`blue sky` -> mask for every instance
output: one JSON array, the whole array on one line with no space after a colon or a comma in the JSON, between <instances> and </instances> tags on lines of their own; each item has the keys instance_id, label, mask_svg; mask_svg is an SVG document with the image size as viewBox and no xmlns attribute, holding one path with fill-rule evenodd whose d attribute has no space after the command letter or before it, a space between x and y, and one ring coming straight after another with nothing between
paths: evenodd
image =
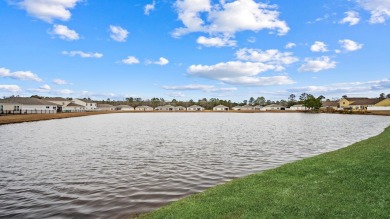
<instances>
[{"instance_id":1,"label":"blue sky","mask_svg":"<svg viewBox=\"0 0 390 219\"><path fill-rule=\"evenodd\" d=\"M390 27L390 0L327 0L305 1L277 0L264 1L246 0L157 0L153 1L109 0L0 0L0 88L0 96L18 95L25 96L33 95L73 97L90 97L94 99L123 99L130 96L144 98L161 97L167 100L175 99L184 100L216 97L236 101L262 96L273 100L286 99L292 93L298 96L304 92L324 96L329 99L338 98L343 95L377 97L381 93L390 93Z\"/></svg>"}]
</instances>

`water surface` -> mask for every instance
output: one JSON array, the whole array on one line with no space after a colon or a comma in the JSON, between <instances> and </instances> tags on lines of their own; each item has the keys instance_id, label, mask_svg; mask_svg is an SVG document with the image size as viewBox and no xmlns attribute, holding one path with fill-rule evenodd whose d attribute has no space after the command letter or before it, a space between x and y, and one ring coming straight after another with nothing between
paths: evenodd
<instances>
[{"instance_id":1,"label":"water surface","mask_svg":"<svg viewBox=\"0 0 390 219\"><path fill-rule=\"evenodd\" d=\"M0 126L0 217L13 218L43 218L47 217L66 218L117 218L123 216L131 216L152 210L189 194L200 192L215 185L256 172L279 166L285 163L341 148L358 141L378 134L390 124L390 117L351 115L313 114L279 114L263 113L251 114L229 113L130 113L128 114L112 114Z\"/></svg>"}]
</instances>

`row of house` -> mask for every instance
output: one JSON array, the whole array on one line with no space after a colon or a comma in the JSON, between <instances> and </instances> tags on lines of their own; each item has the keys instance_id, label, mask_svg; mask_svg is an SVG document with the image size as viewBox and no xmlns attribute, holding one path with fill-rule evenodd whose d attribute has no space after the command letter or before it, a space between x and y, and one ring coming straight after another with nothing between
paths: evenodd
<instances>
[{"instance_id":1,"label":"row of house","mask_svg":"<svg viewBox=\"0 0 390 219\"><path fill-rule=\"evenodd\" d=\"M154 108L149 106L142 106L134 107L127 105L114 106L109 104L99 104L93 101L85 99L73 99L71 100L59 97L53 98L46 98L42 99L22 97L10 97L12 98L0 99L0 113L22 113L26 114L37 113L77 112L92 111L111 111L115 110L126 111L204 111L206 108L196 105L188 107L168 105L160 106ZM367 111L390 110L390 98L385 99L377 98L352 98L344 97L338 101L326 101L322 103L322 110L342 110ZM295 105L288 108L284 106L276 104L270 104L272 105L262 106L259 105L255 106L248 105L240 106L236 106L230 109L236 111L271 111L280 110L303 111L308 109L302 105ZM212 111L230 111L229 107L222 105L214 106Z\"/></svg>"},{"instance_id":2,"label":"row of house","mask_svg":"<svg viewBox=\"0 0 390 219\"><path fill-rule=\"evenodd\" d=\"M354 97L344 97L337 101L327 101L323 102L322 107L322 109L327 110L342 110L363 111L386 111L390 110L390 98L376 98Z\"/></svg>"}]
</instances>

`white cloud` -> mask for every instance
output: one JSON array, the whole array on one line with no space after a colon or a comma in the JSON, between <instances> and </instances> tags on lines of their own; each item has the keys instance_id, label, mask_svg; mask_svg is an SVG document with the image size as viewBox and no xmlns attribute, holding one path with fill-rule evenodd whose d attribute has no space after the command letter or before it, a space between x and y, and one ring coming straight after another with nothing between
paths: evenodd
<instances>
[{"instance_id":1,"label":"white cloud","mask_svg":"<svg viewBox=\"0 0 390 219\"><path fill-rule=\"evenodd\" d=\"M350 27L351 26L358 24L360 21L359 13L354 11L347 11L349 12L345 12L346 17L341 20L340 21L339 23L343 24L348 23Z\"/></svg>"},{"instance_id":2,"label":"white cloud","mask_svg":"<svg viewBox=\"0 0 390 219\"><path fill-rule=\"evenodd\" d=\"M46 84L36 89L29 89L29 91L37 92L42 93L47 93L51 91L51 87L48 85Z\"/></svg>"},{"instance_id":3,"label":"white cloud","mask_svg":"<svg viewBox=\"0 0 390 219\"><path fill-rule=\"evenodd\" d=\"M287 85L296 83L292 79L287 76L282 76L262 77L252 77L242 76L244 77L230 78L226 78L222 80L225 83L234 85L251 86L264 86L283 85Z\"/></svg>"},{"instance_id":4,"label":"white cloud","mask_svg":"<svg viewBox=\"0 0 390 219\"><path fill-rule=\"evenodd\" d=\"M388 0L356 0L359 5L364 9L370 12L371 14L370 23L376 24L377 23L385 23L388 18L389 20L390 16L390 1Z\"/></svg>"},{"instance_id":5,"label":"white cloud","mask_svg":"<svg viewBox=\"0 0 390 219\"><path fill-rule=\"evenodd\" d=\"M55 35L59 36L62 39L71 41L80 39L79 34L75 31L70 29L66 26L62 25L54 25L53 28L52 34Z\"/></svg>"},{"instance_id":6,"label":"white cloud","mask_svg":"<svg viewBox=\"0 0 390 219\"><path fill-rule=\"evenodd\" d=\"M163 65L167 65L169 62L169 60L163 57L160 57L158 61L152 61L148 60L147 59L146 64L150 64Z\"/></svg>"},{"instance_id":7,"label":"white cloud","mask_svg":"<svg viewBox=\"0 0 390 219\"><path fill-rule=\"evenodd\" d=\"M47 22L51 23L55 19L66 21L70 19L71 15L69 9L73 9L80 0L21 0L18 4L32 16Z\"/></svg>"},{"instance_id":8,"label":"white cloud","mask_svg":"<svg viewBox=\"0 0 390 219\"><path fill-rule=\"evenodd\" d=\"M378 91L385 91L390 90L390 79L386 79L373 81L361 82L336 83L328 85L320 86L314 86L298 87L287 90L290 92L302 92L318 94L324 95L329 94L339 94L339 96L347 94L362 94L366 96L371 92L375 92L375 95L378 95Z\"/></svg>"},{"instance_id":9,"label":"white cloud","mask_svg":"<svg viewBox=\"0 0 390 219\"><path fill-rule=\"evenodd\" d=\"M236 54L237 59L242 60L248 61L259 62L276 65L281 68L284 65L288 65L298 61L299 60L298 58L293 56L293 53L289 52L280 52L279 50L273 49L268 50L264 51L257 49L250 49L244 48L237 51Z\"/></svg>"},{"instance_id":10,"label":"white cloud","mask_svg":"<svg viewBox=\"0 0 390 219\"><path fill-rule=\"evenodd\" d=\"M59 90L55 91L56 94L65 95L69 95L74 93L74 91L67 89L61 89L63 90Z\"/></svg>"},{"instance_id":11,"label":"white cloud","mask_svg":"<svg viewBox=\"0 0 390 219\"><path fill-rule=\"evenodd\" d=\"M62 85L71 84L66 81L61 79L54 79L53 82L54 83L58 85Z\"/></svg>"},{"instance_id":12,"label":"white cloud","mask_svg":"<svg viewBox=\"0 0 390 219\"><path fill-rule=\"evenodd\" d=\"M345 40L339 40L339 44L340 43L342 48L347 51L355 51L363 48L363 44L360 44L354 41L347 39L343 39Z\"/></svg>"},{"instance_id":13,"label":"white cloud","mask_svg":"<svg viewBox=\"0 0 390 219\"><path fill-rule=\"evenodd\" d=\"M166 90L170 90L187 91L194 91L213 92L228 92L235 91L238 89L234 87L226 88L218 88L214 86L210 85L205 85L193 84L189 84L191 85L173 86L163 86L162 88Z\"/></svg>"},{"instance_id":14,"label":"white cloud","mask_svg":"<svg viewBox=\"0 0 390 219\"><path fill-rule=\"evenodd\" d=\"M147 4L144 8L144 13L145 15L149 15L151 11L153 11L155 8L155 2L154 0L151 4Z\"/></svg>"},{"instance_id":15,"label":"white cloud","mask_svg":"<svg viewBox=\"0 0 390 219\"><path fill-rule=\"evenodd\" d=\"M256 42L256 38L254 37L250 37L250 39L249 37L247 41L251 43L255 43Z\"/></svg>"},{"instance_id":16,"label":"white cloud","mask_svg":"<svg viewBox=\"0 0 390 219\"><path fill-rule=\"evenodd\" d=\"M185 97L185 94L181 92L173 92L171 93L167 93L168 96L173 97Z\"/></svg>"},{"instance_id":17,"label":"white cloud","mask_svg":"<svg viewBox=\"0 0 390 219\"><path fill-rule=\"evenodd\" d=\"M234 61L230 61L232 62L219 63L215 65L191 65L187 70L190 75L198 76L208 78L221 80L225 78L237 77L246 76L255 76L262 72L275 69L274 65L269 65L262 63L248 62Z\"/></svg>"},{"instance_id":18,"label":"white cloud","mask_svg":"<svg viewBox=\"0 0 390 219\"><path fill-rule=\"evenodd\" d=\"M23 90L17 85L0 85L0 90L7 92L14 93L20 92Z\"/></svg>"},{"instance_id":19,"label":"white cloud","mask_svg":"<svg viewBox=\"0 0 390 219\"><path fill-rule=\"evenodd\" d=\"M122 60L122 63L130 65L133 64L137 64L141 62L135 57L133 56L128 56L127 58Z\"/></svg>"},{"instance_id":20,"label":"white cloud","mask_svg":"<svg viewBox=\"0 0 390 219\"><path fill-rule=\"evenodd\" d=\"M234 85L255 86L265 86L272 85L291 84L295 82L286 76L262 77L255 77L260 73L271 70L275 70L278 68L276 66L262 63L258 62L252 62L230 61L232 62L220 63L213 65L191 65L187 70L189 75L207 78L217 80L225 83Z\"/></svg>"},{"instance_id":21,"label":"white cloud","mask_svg":"<svg viewBox=\"0 0 390 219\"><path fill-rule=\"evenodd\" d=\"M269 29L278 32L279 35L284 35L290 30L285 21L278 20L279 14L275 5L270 5L263 3L257 3L253 0L239 0L226 2L224 0L212 6L210 0L177 0L175 5L177 9L179 18L185 27L178 28L172 33L175 38L193 32L204 32L213 35L218 34L222 34L226 36L233 36L236 32L243 31L259 31L265 29Z\"/></svg>"},{"instance_id":22,"label":"white cloud","mask_svg":"<svg viewBox=\"0 0 390 219\"><path fill-rule=\"evenodd\" d=\"M305 62L307 63L302 64L300 68L298 70L302 72L317 72L325 70L334 68L336 67L336 63L335 61L331 61L329 57L327 56L323 56L314 60L309 58L305 59Z\"/></svg>"},{"instance_id":23,"label":"white cloud","mask_svg":"<svg viewBox=\"0 0 390 219\"><path fill-rule=\"evenodd\" d=\"M296 44L294 43L290 42L286 44L285 47L286 49L290 49L296 46Z\"/></svg>"},{"instance_id":24,"label":"white cloud","mask_svg":"<svg viewBox=\"0 0 390 219\"><path fill-rule=\"evenodd\" d=\"M197 39L197 43L207 47L219 47L232 46L236 46L237 44L237 42L228 38L224 37L225 38L217 37L212 37L208 38L203 36L201 36Z\"/></svg>"},{"instance_id":25,"label":"white cloud","mask_svg":"<svg viewBox=\"0 0 390 219\"><path fill-rule=\"evenodd\" d=\"M6 78L10 78L20 80L28 80L40 82L43 80L40 78L35 74L30 71L20 71L12 72L8 69L4 68L0 68L0 77Z\"/></svg>"},{"instance_id":26,"label":"white cloud","mask_svg":"<svg viewBox=\"0 0 390 219\"><path fill-rule=\"evenodd\" d=\"M116 26L110 25L110 35L111 39L112 39L118 42L125 42L128 36L129 32L125 29L119 26Z\"/></svg>"},{"instance_id":27,"label":"white cloud","mask_svg":"<svg viewBox=\"0 0 390 219\"><path fill-rule=\"evenodd\" d=\"M316 41L315 42L311 47L312 48L310 48L312 52L326 52L328 51L327 46L324 42Z\"/></svg>"},{"instance_id":28,"label":"white cloud","mask_svg":"<svg viewBox=\"0 0 390 219\"><path fill-rule=\"evenodd\" d=\"M103 54L99 53L88 52L78 51L63 51L62 54L64 55L73 56L71 57L76 56L80 56L82 58L102 58L103 56Z\"/></svg>"}]
</instances>

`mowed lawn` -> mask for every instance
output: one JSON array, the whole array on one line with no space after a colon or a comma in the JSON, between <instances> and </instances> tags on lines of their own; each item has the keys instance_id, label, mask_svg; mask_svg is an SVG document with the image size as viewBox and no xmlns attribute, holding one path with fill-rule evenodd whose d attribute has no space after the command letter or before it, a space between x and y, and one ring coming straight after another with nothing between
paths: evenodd
<instances>
[{"instance_id":1,"label":"mowed lawn","mask_svg":"<svg viewBox=\"0 0 390 219\"><path fill-rule=\"evenodd\" d=\"M390 218L390 126L384 132L379 135L352 145L346 148L288 164L275 169L244 177L210 189L175 202L149 214L141 215L140 218Z\"/></svg>"}]
</instances>

